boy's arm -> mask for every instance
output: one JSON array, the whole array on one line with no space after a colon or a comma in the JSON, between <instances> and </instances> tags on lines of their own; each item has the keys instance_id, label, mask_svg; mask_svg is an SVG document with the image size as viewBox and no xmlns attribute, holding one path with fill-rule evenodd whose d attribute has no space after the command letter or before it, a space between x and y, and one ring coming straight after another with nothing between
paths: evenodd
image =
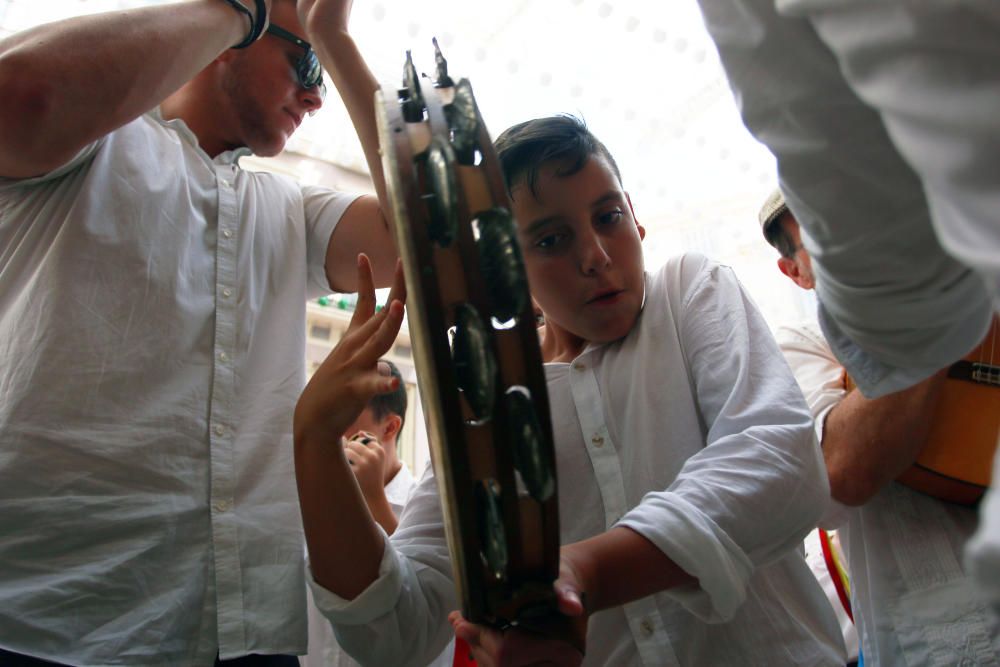
<instances>
[{"instance_id":1,"label":"boy's arm","mask_svg":"<svg viewBox=\"0 0 1000 667\"><path fill-rule=\"evenodd\" d=\"M71 160L83 147L152 109L208 65L215 57L244 38L249 26L246 17L222 0L200 0L85 16L40 26L15 34L0 42L0 132L0 177L23 178L44 174Z\"/></svg>"},{"instance_id":2,"label":"boy's arm","mask_svg":"<svg viewBox=\"0 0 1000 667\"><path fill-rule=\"evenodd\" d=\"M331 77L346 107L361 143L378 199L363 197L353 204L344 215L331 237L327 253L326 266L331 286L338 291L356 292L350 259L363 251L371 258L376 286L385 287L391 280L397 253L387 220L387 213L390 209L379 151L374 102L374 96L379 86L348 30L352 0L299 0L297 6L302 24L324 67Z\"/></svg>"},{"instance_id":3,"label":"boy's arm","mask_svg":"<svg viewBox=\"0 0 1000 667\"><path fill-rule=\"evenodd\" d=\"M393 344L402 321L404 288L401 271L398 267L388 307L376 313L374 289L369 261L364 255L358 257L359 300L353 318L346 334L316 372L297 402L294 417L295 467L303 522L313 578L326 589L345 599L353 599L377 579L384 546L383 538L371 516L339 440L375 394L394 390L398 379L378 374L377 363Z\"/></svg>"}]
</instances>

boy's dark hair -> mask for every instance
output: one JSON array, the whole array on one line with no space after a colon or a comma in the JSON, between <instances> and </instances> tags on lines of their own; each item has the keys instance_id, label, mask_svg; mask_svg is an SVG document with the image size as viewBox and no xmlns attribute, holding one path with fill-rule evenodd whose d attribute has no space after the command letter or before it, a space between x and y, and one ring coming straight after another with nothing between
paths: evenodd
<instances>
[{"instance_id":1,"label":"boy's dark hair","mask_svg":"<svg viewBox=\"0 0 1000 667\"><path fill-rule=\"evenodd\" d=\"M589 130L581 119L567 113L554 116L530 120L513 126L504 131L494 142L509 194L512 187L523 178L533 195L537 195L535 188L538 172L542 166L552 162L561 162L561 168L556 172L560 176L570 176L578 172L592 155L600 155L606 159L621 185L622 181L618 166L607 148Z\"/></svg>"},{"instance_id":2,"label":"boy's dark hair","mask_svg":"<svg viewBox=\"0 0 1000 667\"><path fill-rule=\"evenodd\" d=\"M767 225L764 231L765 237L769 244L776 248L782 257L789 258L793 258L796 251L796 246L793 240L781 223L781 218L787 214L783 214Z\"/></svg>"},{"instance_id":3,"label":"boy's dark hair","mask_svg":"<svg viewBox=\"0 0 1000 667\"><path fill-rule=\"evenodd\" d=\"M399 380L399 386L395 391L374 396L369 402L368 406L371 410L375 419L380 420L391 414L399 416L401 420L400 431L404 422L408 402L405 384L398 368L395 364L387 359L381 359L380 362L388 365L391 375Z\"/></svg>"}]
</instances>

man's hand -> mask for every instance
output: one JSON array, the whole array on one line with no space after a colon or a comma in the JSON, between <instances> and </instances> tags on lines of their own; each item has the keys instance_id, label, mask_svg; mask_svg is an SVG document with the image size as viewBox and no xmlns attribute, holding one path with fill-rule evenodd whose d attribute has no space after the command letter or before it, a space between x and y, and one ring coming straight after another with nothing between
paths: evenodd
<instances>
[{"instance_id":1,"label":"man's hand","mask_svg":"<svg viewBox=\"0 0 1000 667\"><path fill-rule=\"evenodd\" d=\"M345 451L349 463L369 506L385 497L384 482L385 452L381 444L371 433L359 432L344 442Z\"/></svg>"},{"instance_id":2,"label":"man's hand","mask_svg":"<svg viewBox=\"0 0 1000 667\"><path fill-rule=\"evenodd\" d=\"M297 0L297 9L301 23L308 32L312 27L322 25L325 30L331 30L346 33L353 4L353 0Z\"/></svg>"},{"instance_id":3,"label":"man's hand","mask_svg":"<svg viewBox=\"0 0 1000 667\"><path fill-rule=\"evenodd\" d=\"M327 442L340 438L362 411L374 395L395 390L399 384L397 378L381 374L378 370L378 359L392 347L402 322L405 291L401 266L397 263L396 275L389 297L389 305L377 313L371 265L366 255L362 254L358 256L358 301L350 324L344 336L313 376L297 402L294 418L294 431L296 442L310 438Z\"/></svg>"}]
</instances>

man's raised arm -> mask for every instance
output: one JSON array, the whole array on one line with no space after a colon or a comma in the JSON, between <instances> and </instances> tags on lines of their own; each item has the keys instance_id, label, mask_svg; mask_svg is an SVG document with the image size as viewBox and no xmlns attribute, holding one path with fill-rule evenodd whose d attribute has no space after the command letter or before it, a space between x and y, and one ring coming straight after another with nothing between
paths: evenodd
<instances>
[{"instance_id":1,"label":"man's raised arm","mask_svg":"<svg viewBox=\"0 0 1000 667\"><path fill-rule=\"evenodd\" d=\"M43 174L69 161L83 147L155 107L227 49L247 36L250 24L247 16L223 0L192 0L187 2L73 18L22 31L0 42L0 144L0 177L24 178ZM244 0L251 14L255 3Z\"/></svg>"}]
</instances>

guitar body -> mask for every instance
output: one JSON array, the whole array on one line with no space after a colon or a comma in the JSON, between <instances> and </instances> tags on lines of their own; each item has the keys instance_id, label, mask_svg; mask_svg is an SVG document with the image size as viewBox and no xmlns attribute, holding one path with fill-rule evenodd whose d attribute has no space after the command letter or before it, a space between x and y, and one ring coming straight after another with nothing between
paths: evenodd
<instances>
[{"instance_id":1,"label":"guitar body","mask_svg":"<svg viewBox=\"0 0 1000 667\"><path fill-rule=\"evenodd\" d=\"M961 504L975 504L991 484L992 465L1000 436L1000 366L996 363L1000 353L1000 335L996 318L983 343L951 368L936 407L927 442L913 466L899 477L898 481L917 490L940 499Z\"/></svg>"},{"instance_id":2,"label":"guitar body","mask_svg":"<svg viewBox=\"0 0 1000 667\"><path fill-rule=\"evenodd\" d=\"M991 473L1000 435L1000 319L996 318L983 342L962 360L952 365L940 394L930 426L927 441L913 465L898 477L897 481L913 489L944 501L967 505L976 504L991 484ZM849 391L855 387L848 377L846 384Z\"/></svg>"}]
</instances>

